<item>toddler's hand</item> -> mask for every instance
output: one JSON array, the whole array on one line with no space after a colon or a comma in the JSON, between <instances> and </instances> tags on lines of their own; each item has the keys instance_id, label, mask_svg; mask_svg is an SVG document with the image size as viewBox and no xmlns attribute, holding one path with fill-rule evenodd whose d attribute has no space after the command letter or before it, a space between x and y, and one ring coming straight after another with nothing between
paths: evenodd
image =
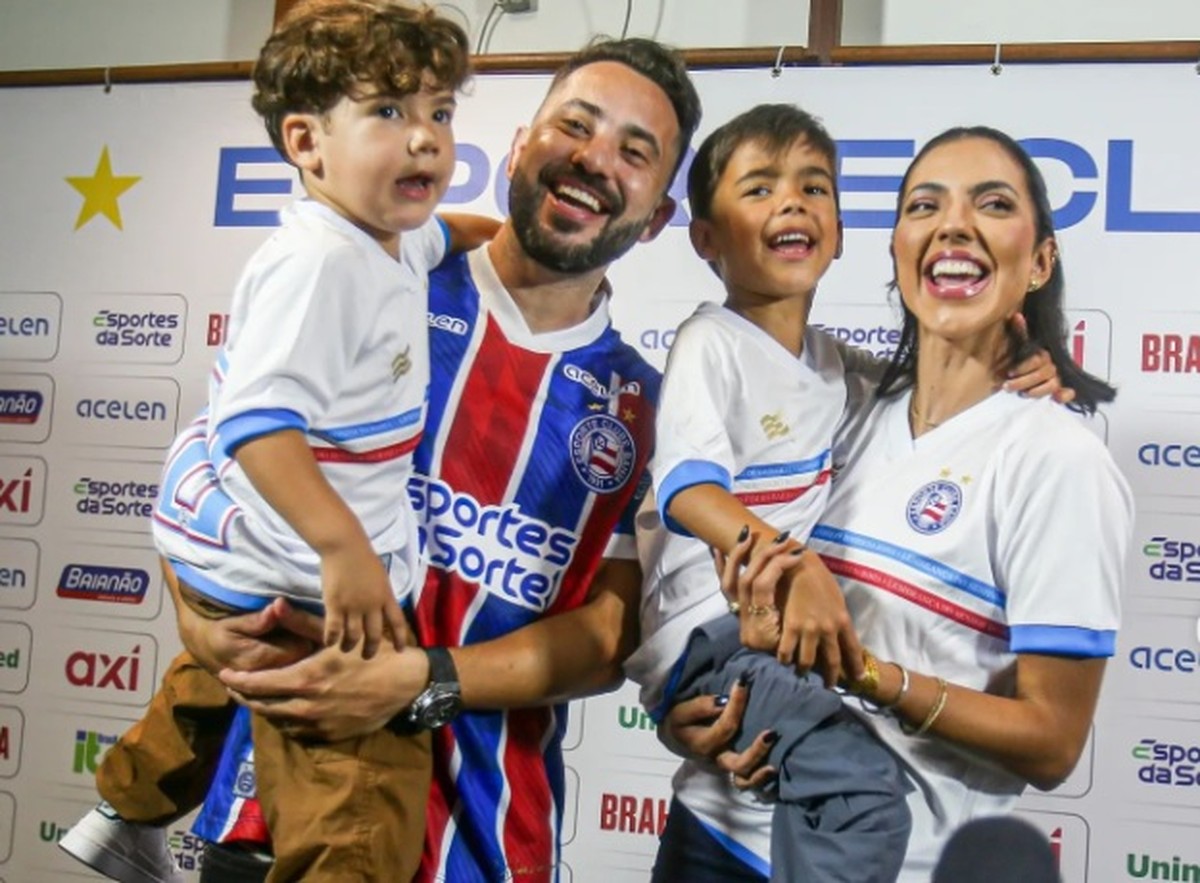
<instances>
[{"instance_id":1,"label":"toddler's hand","mask_svg":"<svg viewBox=\"0 0 1200 883\"><path fill-rule=\"evenodd\" d=\"M327 555L322 560L322 591L326 610L324 640L326 646L337 646L347 652L362 642L362 656L369 659L375 655L385 634L389 633L393 644L398 651L404 646L405 618L395 598L387 572L378 556L368 545L365 549L353 549Z\"/></svg>"}]
</instances>

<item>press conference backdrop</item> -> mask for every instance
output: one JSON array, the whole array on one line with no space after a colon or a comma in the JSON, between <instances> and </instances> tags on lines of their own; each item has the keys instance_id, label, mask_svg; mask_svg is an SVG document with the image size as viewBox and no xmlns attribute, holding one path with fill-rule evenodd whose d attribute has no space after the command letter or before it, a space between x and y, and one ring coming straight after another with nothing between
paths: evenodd
<instances>
[{"instance_id":1,"label":"press conference backdrop","mask_svg":"<svg viewBox=\"0 0 1200 883\"><path fill-rule=\"evenodd\" d=\"M165 447L201 404L207 370L223 337L231 288L240 266L276 222L276 210L300 191L293 172L274 154L249 106L247 83L3 89L0 96L0 465L0 880L14 883L90 877L55 848L55 841L95 800L91 775L104 750L139 715L179 642L146 530ZM1067 274L1072 353L1091 371L1115 382L1121 395L1092 422L1135 489L1139 515L1124 588L1125 623L1107 677L1092 736L1076 772L1054 793L1026 795L1020 811L1047 834L1067 881L1200 880L1200 665L1195 626L1200 609L1200 326L1196 264L1200 241L1200 79L1190 65L1009 66L997 77L983 67L925 67L704 71L696 76L705 107L704 133L755 102L796 102L822 117L839 141L846 248L820 288L813 320L844 339L886 355L896 342L887 247L895 190L906 163L925 139L951 124L991 123L1022 139L1048 177ZM673 764L628 688L574 704L567 743L568 799L563 827L567 883L644 881L667 810ZM720 297L717 282L688 246L687 203L678 184L679 211L657 242L639 246L611 270L616 321L625 337L661 367L676 326L701 300ZM516 125L529 118L548 84L545 75L477 77L457 116L458 167L446 206L497 215L505 206L504 160ZM180 825L171 840L185 868L196 867L199 845Z\"/></svg>"}]
</instances>

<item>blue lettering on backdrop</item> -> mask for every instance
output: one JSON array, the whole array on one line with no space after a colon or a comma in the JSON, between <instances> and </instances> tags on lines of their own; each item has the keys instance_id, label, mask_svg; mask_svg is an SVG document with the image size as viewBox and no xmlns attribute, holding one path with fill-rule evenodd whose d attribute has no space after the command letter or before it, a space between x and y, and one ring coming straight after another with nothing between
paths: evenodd
<instances>
[{"instance_id":1,"label":"blue lettering on backdrop","mask_svg":"<svg viewBox=\"0 0 1200 883\"><path fill-rule=\"evenodd\" d=\"M1101 180L1105 189L1104 230L1115 232L1200 233L1200 211L1159 211L1133 208L1134 141L1113 139L1106 144L1107 169L1103 177L1095 157L1085 146L1061 138L1039 137L1020 141L1037 162L1060 162L1069 172L1072 188L1065 201L1053 210L1055 226L1060 231L1081 223L1095 212ZM847 205L846 194L877 194L893 202L900 184L902 167L915 155L916 145L912 139L850 139L839 141L838 187L843 197L843 222L847 229L890 229L894 219L894 208L856 208ZM278 211L235 209L235 199L242 194L291 196L293 189L294 173L287 177L239 178L240 166L252 164L273 164L288 168L272 147L225 147L220 150L214 219L216 227L274 226L278 224ZM509 186L505 173L506 155L493 167L486 152L476 144L458 143L457 156L460 167L466 169L466 178L450 187L442 204L449 206L470 204L484 195L490 182L497 212L506 215ZM678 205L669 225L686 226L690 220L686 208L686 173L694 154L690 151L669 192ZM855 159L895 160L896 174L858 174L853 171Z\"/></svg>"},{"instance_id":2,"label":"blue lettering on backdrop","mask_svg":"<svg viewBox=\"0 0 1200 883\"><path fill-rule=\"evenodd\" d=\"M289 195L292 189L292 177L263 179L238 177L239 166L246 164L278 164L287 167L282 157L273 147L233 147L221 149L219 161L214 226L221 227L262 227L277 226L279 222L277 210L262 211L240 210L234 209L235 197L240 194L270 194Z\"/></svg>"}]
</instances>

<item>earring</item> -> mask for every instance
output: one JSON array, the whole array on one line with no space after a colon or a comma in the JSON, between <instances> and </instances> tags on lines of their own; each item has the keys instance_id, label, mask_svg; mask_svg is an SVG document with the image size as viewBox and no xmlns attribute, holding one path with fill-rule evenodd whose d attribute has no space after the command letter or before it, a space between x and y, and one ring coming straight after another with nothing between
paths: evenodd
<instances>
[{"instance_id":1,"label":"earring","mask_svg":"<svg viewBox=\"0 0 1200 883\"><path fill-rule=\"evenodd\" d=\"M1032 293L1040 288L1040 283L1035 280L1031 278L1027 289L1027 293Z\"/></svg>"}]
</instances>

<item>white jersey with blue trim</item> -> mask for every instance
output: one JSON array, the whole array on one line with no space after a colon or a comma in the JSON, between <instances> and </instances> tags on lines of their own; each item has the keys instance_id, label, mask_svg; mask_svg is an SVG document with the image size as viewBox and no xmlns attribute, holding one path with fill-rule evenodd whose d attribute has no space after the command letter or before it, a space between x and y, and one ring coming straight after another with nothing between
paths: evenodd
<instances>
[{"instance_id":1,"label":"white jersey with blue trim","mask_svg":"<svg viewBox=\"0 0 1200 883\"><path fill-rule=\"evenodd\" d=\"M1031 400L1001 391L914 440L909 429L907 394L877 402L848 436L846 469L836 477L828 508L809 539L843 587L861 642L882 658L971 689L1004 696L1014 695L1017 654L1031 653L1078 657L1112 656L1120 618L1119 595L1134 516L1131 491L1102 442L1074 416L1048 399ZM1027 783L999 765L935 737L908 737L890 715L867 716L880 737L898 754L917 787L908 797L914 826L901 880L927 880L948 834L970 818L1009 813Z\"/></svg>"},{"instance_id":2,"label":"white jersey with blue trim","mask_svg":"<svg viewBox=\"0 0 1200 883\"><path fill-rule=\"evenodd\" d=\"M168 456L153 521L155 543L188 584L219 601L243 609L259 607L279 593L307 603L321 601L320 558L257 492L232 456L238 445L273 432L292 429L303 431L325 477L358 517L377 552L386 560L398 598L410 591L419 574L416 521L404 491L412 470L412 455L423 431L428 383L427 275L446 253L446 231L436 219L401 235L400 261L387 254L375 239L324 205L304 199L281 211L281 227L252 255L234 291L228 340L212 373L207 411L178 437ZM218 484L210 482L207 462L216 465Z\"/></svg>"},{"instance_id":3,"label":"white jersey with blue trim","mask_svg":"<svg viewBox=\"0 0 1200 883\"><path fill-rule=\"evenodd\" d=\"M806 330L802 354L794 356L759 327L721 305L705 302L679 328L669 356L657 421L656 452L653 467L656 509L644 506L638 517L638 543L644 578L641 612L641 645L626 663L626 673L641 685L641 700L651 715L659 719L671 703L671 673L679 667L691 630L726 613L727 605L720 591L708 547L664 515L672 496L695 484L712 483L726 490L773 527L803 541L823 510L829 491L832 441L847 400L843 353L831 337L816 329Z\"/></svg>"}]
</instances>

